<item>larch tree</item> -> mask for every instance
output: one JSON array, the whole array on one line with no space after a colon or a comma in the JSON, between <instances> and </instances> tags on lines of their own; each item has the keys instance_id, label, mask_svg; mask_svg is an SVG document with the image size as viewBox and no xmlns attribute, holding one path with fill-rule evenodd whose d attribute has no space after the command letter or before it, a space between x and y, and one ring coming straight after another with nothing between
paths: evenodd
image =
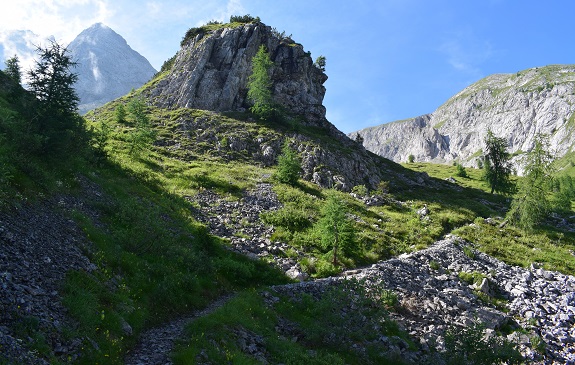
<instances>
[{"instance_id":1,"label":"larch tree","mask_svg":"<svg viewBox=\"0 0 575 365\"><path fill-rule=\"evenodd\" d=\"M272 83L269 72L273 64L264 45L261 45L257 53L252 59L252 73L249 77L248 82L248 98L253 104L249 110L263 120L270 118L275 113L275 108L272 97L272 90L271 92Z\"/></svg>"},{"instance_id":2,"label":"larch tree","mask_svg":"<svg viewBox=\"0 0 575 365\"><path fill-rule=\"evenodd\" d=\"M514 188L514 185L510 179L512 171L512 167L510 159L511 156L507 150L508 145L506 140L500 137L496 137L491 130L488 130L487 135L484 141L485 145L484 152L484 178L488 183L491 189L491 195L495 192L507 194L513 192Z\"/></svg>"}]
</instances>

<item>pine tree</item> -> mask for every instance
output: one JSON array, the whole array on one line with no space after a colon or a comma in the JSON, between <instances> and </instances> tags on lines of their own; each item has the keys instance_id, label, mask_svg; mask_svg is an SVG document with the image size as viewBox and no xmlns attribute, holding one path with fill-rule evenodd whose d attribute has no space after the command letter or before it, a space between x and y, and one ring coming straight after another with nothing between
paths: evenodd
<instances>
[{"instance_id":1,"label":"pine tree","mask_svg":"<svg viewBox=\"0 0 575 365\"><path fill-rule=\"evenodd\" d=\"M510 179L512 168L510 160L510 155L507 150L507 141L503 138L495 137L491 130L488 130L485 141L484 172L484 178L488 183L491 188L491 195L495 192L507 194L513 192L514 186Z\"/></svg>"},{"instance_id":2,"label":"pine tree","mask_svg":"<svg viewBox=\"0 0 575 365\"><path fill-rule=\"evenodd\" d=\"M324 249L331 249L333 255L332 261L333 265L338 265L338 252L342 251L349 254L355 250L355 233L352 225L349 221L346 214L347 210L346 206L337 195L334 191L328 193L327 199L321 210L321 217L317 223L317 228L321 238L321 242Z\"/></svg>"},{"instance_id":3,"label":"pine tree","mask_svg":"<svg viewBox=\"0 0 575 365\"><path fill-rule=\"evenodd\" d=\"M128 110L132 118L134 125L134 129L130 135L130 154L135 155L139 154L143 150L152 143L156 136L155 132L152 128L151 122L146 110L146 106L143 100L139 98L135 98L128 103Z\"/></svg>"},{"instance_id":4,"label":"pine tree","mask_svg":"<svg viewBox=\"0 0 575 365\"><path fill-rule=\"evenodd\" d=\"M276 173L276 178L281 182L286 184L295 185L299 178L299 174L301 170L301 163L297 154L290 146L288 141L286 140L282 149L282 152L278 158L278 165Z\"/></svg>"},{"instance_id":5,"label":"pine tree","mask_svg":"<svg viewBox=\"0 0 575 365\"><path fill-rule=\"evenodd\" d=\"M19 84L21 83L21 67L20 69L19 59L17 55L14 55L14 56L6 60L5 63L6 69L5 67L4 73L8 75L9 77Z\"/></svg>"},{"instance_id":6,"label":"pine tree","mask_svg":"<svg viewBox=\"0 0 575 365\"><path fill-rule=\"evenodd\" d=\"M273 116L275 109L273 102L271 89L272 83L269 75L269 71L273 65L265 48L265 46L261 45L257 53L252 59L252 73L249 77L248 82L248 98L253 104L249 110L263 120L268 119Z\"/></svg>"},{"instance_id":7,"label":"pine tree","mask_svg":"<svg viewBox=\"0 0 575 365\"><path fill-rule=\"evenodd\" d=\"M553 175L552 163L554 159L550 152L548 151L549 145L547 137L543 135L536 135L533 149L527 154L523 160L524 168L524 173L523 177L520 181L518 193L512 202L508 217L512 223L526 230L531 230L536 225L542 222L552 208L552 203L547 199L552 187Z\"/></svg>"},{"instance_id":8,"label":"pine tree","mask_svg":"<svg viewBox=\"0 0 575 365\"><path fill-rule=\"evenodd\" d=\"M70 70L77 65L72 60L67 49L53 40L47 48L37 47L37 51L39 58L36 62L35 67L28 72L29 81L28 85L30 90L36 97L40 103L37 114L37 127L39 135L43 136L43 151L57 154L62 153L69 154L71 150L85 145L86 132L83 126L84 120L76 113L79 99L73 86L79 77Z\"/></svg>"}]
</instances>

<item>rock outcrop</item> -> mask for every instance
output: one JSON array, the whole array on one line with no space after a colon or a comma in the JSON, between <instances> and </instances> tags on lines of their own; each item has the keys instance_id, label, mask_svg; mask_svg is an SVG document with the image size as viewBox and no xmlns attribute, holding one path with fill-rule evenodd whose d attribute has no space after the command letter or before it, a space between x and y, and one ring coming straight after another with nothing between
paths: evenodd
<instances>
[{"instance_id":1,"label":"rock outcrop","mask_svg":"<svg viewBox=\"0 0 575 365\"><path fill-rule=\"evenodd\" d=\"M406 162L408 155L413 155L416 161L427 161L439 163L446 163L457 161L464 165L472 166L481 154L484 139L488 129L492 130L495 135L508 139L510 152L519 155L532 149L535 135L541 133L549 135L551 150L558 156L563 156L573 148L572 134L575 123L575 65L556 65L530 69L513 74L496 74L483 79L468 87L450 99L431 114L404 121L395 122L361 130L350 134L353 139L358 133L364 138L364 147L375 153L398 162Z\"/></svg>"},{"instance_id":2,"label":"rock outcrop","mask_svg":"<svg viewBox=\"0 0 575 365\"><path fill-rule=\"evenodd\" d=\"M323 124L325 120L325 108L322 104L325 92L324 82L328 79L321 69L315 66L309 53L304 51L303 46L280 34L262 23L255 23L222 25L213 30L207 27L197 28L196 35L184 41L181 50L177 53L170 71L149 91L157 105L163 107L183 107L217 111L230 111L245 110L249 105L247 98L247 88L248 78L251 73L251 61L261 45L265 46L274 64L270 72L274 101L292 113L304 116L308 121Z\"/></svg>"},{"instance_id":3,"label":"rock outcrop","mask_svg":"<svg viewBox=\"0 0 575 365\"><path fill-rule=\"evenodd\" d=\"M142 87L156 72L147 59L131 48L127 43L124 38L102 23L97 23L81 32L68 46L71 56L79 65L72 71L78 74L78 81L74 86L80 99L79 108L80 113L84 114L88 111L126 94L132 89Z\"/></svg>"}]
</instances>

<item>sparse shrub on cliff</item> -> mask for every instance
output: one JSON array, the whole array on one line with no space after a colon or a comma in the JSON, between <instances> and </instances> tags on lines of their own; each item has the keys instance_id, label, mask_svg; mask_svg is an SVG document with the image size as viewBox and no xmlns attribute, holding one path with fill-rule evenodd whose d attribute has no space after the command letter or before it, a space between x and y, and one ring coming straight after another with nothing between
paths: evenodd
<instances>
[{"instance_id":1,"label":"sparse shrub on cliff","mask_svg":"<svg viewBox=\"0 0 575 365\"><path fill-rule=\"evenodd\" d=\"M324 56L319 56L316 60L314 64L314 65L322 71L325 71L326 61L326 57Z\"/></svg>"},{"instance_id":2,"label":"sparse shrub on cliff","mask_svg":"<svg viewBox=\"0 0 575 365\"><path fill-rule=\"evenodd\" d=\"M234 15L230 16L230 23L257 23L261 22L261 20L258 16L254 17L249 14L247 14L242 16L236 15Z\"/></svg>"},{"instance_id":3,"label":"sparse shrub on cliff","mask_svg":"<svg viewBox=\"0 0 575 365\"><path fill-rule=\"evenodd\" d=\"M185 35L180 44L181 47L185 46L188 43L198 35L204 33L204 29L201 27L195 27L188 29L188 30Z\"/></svg>"},{"instance_id":4,"label":"sparse shrub on cliff","mask_svg":"<svg viewBox=\"0 0 575 365\"><path fill-rule=\"evenodd\" d=\"M415 159L415 156L411 154L408 157L408 163L414 163Z\"/></svg>"}]
</instances>

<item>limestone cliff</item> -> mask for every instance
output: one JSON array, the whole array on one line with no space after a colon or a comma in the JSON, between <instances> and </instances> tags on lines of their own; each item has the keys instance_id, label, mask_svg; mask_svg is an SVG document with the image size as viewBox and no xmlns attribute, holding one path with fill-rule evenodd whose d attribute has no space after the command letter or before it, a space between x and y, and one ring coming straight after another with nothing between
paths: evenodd
<instances>
[{"instance_id":1,"label":"limestone cliff","mask_svg":"<svg viewBox=\"0 0 575 365\"><path fill-rule=\"evenodd\" d=\"M508 139L510 152L520 155L524 152L530 151L533 145L533 138L538 132L549 135L552 150L559 157L572 150L574 142L572 135L575 124L575 65L555 65L530 69L513 74L498 74L490 76L475 83L451 98L431 114L404 121L391 123L365 129L351 133L352 138L359 133L364 139L364 145L368 150L395 161L405 162L410 154L414 155L416 161L428 161L440 163L448 163L456 160L465 165L475 165L475 160L481 153L484 138L489 128L496 135Z\"/></svg>"},{"instance_id":2,"label":"limestone cliff","mask_svg":"<svg viewBox=\"0 0 575 365\"><path fill-rule=\"evenodd\" d=\"M247 86L248 78L251 73L251 61L261 45L265 46L274 64L271 71L273 97L276 102L290 112L304 116L308 121L322 124L325 117L325 109L322 103L325 91L323 84L328 78L323 71L314 65L309 53L304 51L303 46L280 34L262 23L256 23L220 25L196 28L195 35L182 42L182 47L175 57L170 72L150 91L157 105L164 107L184 107L216 111L236 111L246 109L249 105L247 99Z\"/></svg>"},{"instance_id":3,"label":"limestone cliff","mask_svg":"<svg viewBox=\"0 0 575 365\"><path fill-rule=\"evenodd\" d=\"M364 184L374 189L382 180L393 180L399 184L424 184L427 176L390 172L398 167L367 151L340 131L325 118L325 108L322 103L325 92L323 83L328 79L321 68L314 65L310 54L298 43L260 22L247 23L213 24L190 29L184 38L181 50L162 67L163 71L142 91L157 108L172 109L182 109L175 120L176 130L183 133L168 136L159 143L172 149L186 149L193 151L201 147L200 153L213 155L226 160L241 159L267 166L274 165L286 138L302 159L302 177L323 187L331 187L348 191L356 185ZM291 121L283 123L260 123L254 128L255 121L246 114L233 114L246 122L222 116L223 111L243 112L249 108L247 97L247 82L252 70L251 61L261 45L265 46L273 63L270 73L273 100L290 116ZM210 112L199 115L191 109L201 109Z\"/></svg>"}]
</instances>

